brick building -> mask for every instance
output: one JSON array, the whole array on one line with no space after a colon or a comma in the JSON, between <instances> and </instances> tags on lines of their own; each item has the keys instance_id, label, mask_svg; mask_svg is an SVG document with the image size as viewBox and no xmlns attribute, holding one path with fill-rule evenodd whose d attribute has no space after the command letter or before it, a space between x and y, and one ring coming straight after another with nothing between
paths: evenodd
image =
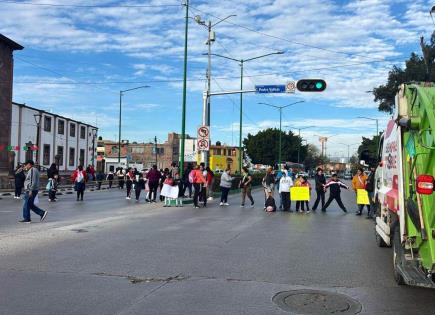
<instances>
[{"instance_id":1,"label":"brick building","mask_svg":"<svg viewBox=\"0 0 435 315\"><path fill-rule=\"evenodd\" d=\"M0 176L7 175L13 162L13 156L5 149L10 145L11 133L12 104L13 86L13 52L16 50L22 50L24 47L1 34L0 35L0 127Z\"/></svg>"}]
</instances>

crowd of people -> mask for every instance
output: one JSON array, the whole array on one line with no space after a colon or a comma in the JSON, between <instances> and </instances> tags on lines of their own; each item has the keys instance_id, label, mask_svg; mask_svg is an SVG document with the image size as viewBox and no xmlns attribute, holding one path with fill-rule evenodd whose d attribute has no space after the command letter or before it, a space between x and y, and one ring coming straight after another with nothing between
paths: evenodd
<instances>
[{"instance_id":1,"label":"crowd of people","mask_svg":"<svg viewBox=\"0 0 435 315\"><path fill-rule=\"evenodd\" d=\"M182 175L176 163L172 163L170 168L159 169L154 164L150 170L139 171L135 168L118 168L105 174L101 171L96 172L91 164L85 169L81 165L72 173L71 178L78 202L83 200L87 182L95 181L97 190L101 189L103 181L107 183L108 189L112 189L115 179L119 190L125 189L127 201L135 197L136 202L140 201L142 190L146 193L144 200L149 203L164 202L165 206L170 205L171 199L176 199L176 204L183 204L178 199L193 197L193 208L207 207L207 200L212 199L211 194L215 179L215 175L212 170L203 163L195 166L188 164ZM314 188L316 195L314 203L310 209L312 187L308 177L301 175L295 176L291 169L285 168L279 171L274 171L270 166L262 179L262 186L264 190L264 210L268 212L279 211L293 212L291 191L293 187L304 187L308 194L308 199L296 199L294 208L296 212L309 213L320 207L321 211L325 212L334 199L343 212L348 212L341 199L341 189L351 189L346 184L339 180L337 174L332 174L331 180L327 181L322 169L318 168L314 177ZM15 169L15 193L14 198L20 199L24 188L23 220L19 222L30 222L30 209L40 216L41 221L45 219L48 212L38 208L39 172L34 166L34 162L30 160ZM248 168L243 166L241 176L234 177L228 167L221 175L219 185L221 193L219 206L229 206L228 199L229 192L233 188L239 188L241 193L241 207L245 207L246 197L250 203L249 207L253 208L255 203L252 194L253 177ZM375 168L371 168L371 172L368 177L360 167L352 180L352 187L356 193L360 190L367 191L371 201L373 196ZM47 182L48 202L56 202L60 178L59 171L55 163L47 171ZM370 204L359 204L356 215L362 215L364 205L367 207L367 218L372 216ZM177 188L176 195L169 197L163 193L164 185ZM275 191L278 192L279 199L278 206L275 199ZM325 192L329 189L329 198L325 201Z\"/></svg>"}]
</instances>

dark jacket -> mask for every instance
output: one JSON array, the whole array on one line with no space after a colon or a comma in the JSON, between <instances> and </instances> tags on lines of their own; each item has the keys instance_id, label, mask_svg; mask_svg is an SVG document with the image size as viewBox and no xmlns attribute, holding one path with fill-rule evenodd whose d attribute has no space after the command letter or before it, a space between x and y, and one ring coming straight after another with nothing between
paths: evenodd
<instances>
[{"instance_id":1,"label":"dark jacket","mask_svg":"<svg viewBox=\"0 0 435 315\"><path fill-rule=\"evenodd\" d=\"M15 186L16 188L20 188L24 187L24 182L26 178L26 176L23 170L24 169L19 169L14 175L15 182Z\"/></svg>"},{"instance_id":2,"label":"dark jacket","mask_svg":"<svg viewBox=\"0 0 435 315\"><path fill-rule=\"evenodd\" d=\"M326 184L326 179L324 175L325 174L318 175L320 174L316 174L315 177L315 189L318 191L323 191L324 187L322 186Z\"/></svg>"},{"instance_id":3,"label":"dark jacket","mask_svg":"<svg viewBox=\"0 0 435 315\"><path fill-rule=\"evenodd\" d=\"M341 191L341 188L349 189L349 187L340 181L339 180L335 181L333 180L331 180L326 184L325 189L330 188L330 193L332 196L336 196L340 195Z\"/></svg>"},{"instance_id":4,"label":"dark jacket","mask_svg":"<svg viewBox=\"0 0 435 315\"><path fill-rule=\"evenodd\" d=\"M265 185L269 186L275 183L275 177L272 173L268 173L264 178L264 181Z\"/></svg>"},{"instance_id":5,"label":"dark jacket","mask_svg":"<svg viewBox=\"0 0 435 315\"><path fill-rule=\"evenodd\" d=\"M137 181L135 180L133 181L135 185L135 190L141 190L145 189L145 181L141 176Z\"/></svg>"},{"instance_id":6,"label":"dark jacket","mask_svg":"<svg viewBox=\"0 0 435 315\"><path fill-rule=\"evenodd\" d=\"M270 206L273 208L273 211L276 211L276 205L275 201L273 197L268 197L265 203L265 206L266 208Z\"/></svg>"},{"instance_id":7,"label":"dark jacket","mask_svg":"<svg viewBox=\"0 0 435 315\"><path fill-rule=\"evenodd\" d=\"M51 166L48 170L47 168L47 178L54 178L54 175L59 175L59 170L58 172L57 168L53 168Z\"/></svg>"},{"instance_id":8,"label":"dark jacket","mask_svg":"<svg viewBox=\"0 0 435 315\"><path fill-rule=\"evenodd\" d=\"M161 176L160 171L156 170L157 169L152 168L147 174L146 178L148 179L149 183L155 183L153 184L159 183L159 181Z\"/></svg>"},{"instance_id":9,"label":"dark jacket","mask_svg":"<svg viewBox=\"0 0 435 315\"><path fill-rule=\"evenodd\" d=\"M365 189L369 192L373 192L375 187L375 178L374 180L375 175L375 171L371 172L366 182L366 186Z\"/></svg>"}]
</instances>

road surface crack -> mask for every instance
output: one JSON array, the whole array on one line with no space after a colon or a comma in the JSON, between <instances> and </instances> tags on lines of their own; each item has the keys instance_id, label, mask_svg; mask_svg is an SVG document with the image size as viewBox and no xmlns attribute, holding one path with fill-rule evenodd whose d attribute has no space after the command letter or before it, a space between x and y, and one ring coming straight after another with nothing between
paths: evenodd
<instances>
[{"instance_id":1,"label":"road surface crack","mask_svg":"<svg viewBox=\"0 0 435 315\"><path fill-rule=\"evenodd\" d=\"M131 283L134 284L141 283L146 282L144 283L159 282L165 282L180 281L185 280L189 278L181 274L175 275L177 276L161 277L144 277L146 278L129 275L123 275L100 272L101 273L93 273L93 275L107 277L114 277L126 279Z\"/></svg>"}]
</instances>

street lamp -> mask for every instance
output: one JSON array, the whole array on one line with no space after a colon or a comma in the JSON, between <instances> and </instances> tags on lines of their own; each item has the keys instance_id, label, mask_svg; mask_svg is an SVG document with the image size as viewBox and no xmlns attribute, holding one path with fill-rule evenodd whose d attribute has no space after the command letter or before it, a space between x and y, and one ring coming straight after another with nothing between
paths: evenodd
<instances>
[{"instance_id":1,"label":"street lamp","mask_svg":"<svg viewBox=\"0 0 435 315\"><path fill-rule=\"evenodd\" d=\"M150 86L145 85L143 86L141 86L125 90L120 90L119 101L119 124L118 143L118 148L119 146L118 155L118 164L120 164L121 156L121 123L122 105L122 97L124 94L124 93L135 90L144 88L148 88Z\"/></svg>"},{"instance_id":2,"label":"street lamp","mask_svg":"<svg viewBox=\"0 0 435 315\"><path fill-rule=\"evenodd\" d=\"M379 120L375 118L366 117L362 116L360 116L356 118L369 120L376 121L376 136L377 136L376 140L377 150L380 148L378 148L379 144Z\"/></svg>"},{"instance_id":3,"label":"street lamp","mask_svg":"<svg viewBox=\"0 0 435 315\"><path fill-rule=\"evenodd\" d=\"M301 134L300 136L300 131L306 129L310 128L314 128L316 126L309 126L301 128L294 127L290 126L283 126L285 127L298 130L298 135L300 139ZM298 165L300 162L300 150L302 139L301 142L298 143Z\"/></svg>"},{"instance_id":4,"label":"street lamp","mask_svg":"<svg viewBox=\"0 0 435 315\"><path fill-rule=\"evenodd\" d=\"M250 58L246 59L237 59L217 54L211 54L211 55L219 57L238 62L240 66L241 70L240 81L240 89L242 92L243 88L243 81L244 63L250 61L273 55L285 54L284 53L283 51L278 51L276 52L270 53ZM243 165L242 164L243 155L242 148L242 133L243 111L243 93L240 93L240 101L239 134L239 149L240 153L239 158L239 166L241 172L241 170Z\"/></svg>"},{"instance_id":5,"label":"street lamp","mask_svg":"<svg viewBox=\"0 0 435 315\"><path fill-rule=\"evenodd\" d=\"M40 128L42 116L41 112L33 115L37 126L37 131L36 148L36 164L39 164L40 157L39 156L40 152L39 150L40 146L39 141L40 143Z\"/></svg>"},{"instance_id":6,"label":"street lamp","mask_svg":"<svg viewBox=\"0 0 435 315\"><path fill-rule=\"evenodd\" d=\"M356 143L352 144L348 145L350 144L341 143L337 143L345 146L347 146L348 157L347 160L349 164L350 162L350 147L356 145L360 145L358 144L354 144Z\"/></svg>"},{"instance_id":7,"label":"street lamp","mask_svg":"<svg viewBox=\"0 0 435 315\"><path fill-rule=\"evenodd\" d=\"M97 129L92 129L92 164L95 168L95 140L97 132Z\"/></svg>"},{"instance_id":8,"label":"street lamp","mask_svg":"<svg viewBox=\"0 0 435 315\"><path fill-rule=\"evenodd\" d=\"M279 131L280 129L279 138L279 150L278 163L280 168L281 166L281 147L282 137L281 133L282 129L282 110L288 107L296 104L306 102L302 100L303 101L299 101L283 106L278 106L266 103L261 102L257 103L260 104L272 107L278 109L280 114L280 124Z\"/></svg>"}]
</instances>

